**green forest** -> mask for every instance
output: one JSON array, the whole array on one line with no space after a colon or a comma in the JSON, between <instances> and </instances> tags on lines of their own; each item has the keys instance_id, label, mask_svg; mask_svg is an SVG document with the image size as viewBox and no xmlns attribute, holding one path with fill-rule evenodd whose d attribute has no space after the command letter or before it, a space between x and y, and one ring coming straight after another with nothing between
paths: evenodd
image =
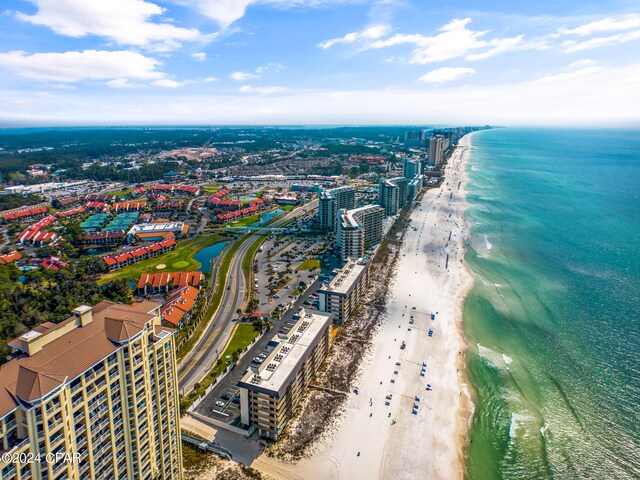
<instances>
[{"instance_id":1,"label":"green forest","mask_svg":"<svg viewBox=\"0 0 640 480\"><path fill-rule=\"evenodd\" d=\"M22 273L14 264L0 265L0 340L2 344L2 352L0 363L4 363L10 351L6 345L7 341L18 336L45 321L57 323L69 317L73 309L82 304L92 305L104 299L125 303L131 301L130 291L126 281L113 282L102 289L96 283L93 275L89 273L87 268L81 266L72 270L64 268L58 271L38 269Z\"/></svg>"}]
</instances>

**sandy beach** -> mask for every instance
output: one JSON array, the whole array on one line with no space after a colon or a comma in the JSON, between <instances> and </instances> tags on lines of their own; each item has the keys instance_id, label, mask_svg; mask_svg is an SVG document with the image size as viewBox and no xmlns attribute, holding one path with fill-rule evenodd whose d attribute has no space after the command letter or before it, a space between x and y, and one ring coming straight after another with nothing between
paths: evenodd
<instances>
[{"instance_id":1,"label":"sandy beach","mask_svg":"<svg viewBox=\"0 0 640 480\"><path fill-rule=\"evenodd\" d=\"M462 330L462 305L473 280L463 264L464 242L469 232L464 219L466 177L464 169L470 146L470 136L465 136L449 160L445 182L441 188L428 191L413 212L390 295L387 317L374 337L372 348L362 364L357 382L359 394L351 394L336 431L320 443L311 457L290 465L262 454L251 463L252 467L274 478L327 479L451 479L463 477L465 433L472 409L470 394L464 374L465 345Z\"/></svg>"}]
</instances>

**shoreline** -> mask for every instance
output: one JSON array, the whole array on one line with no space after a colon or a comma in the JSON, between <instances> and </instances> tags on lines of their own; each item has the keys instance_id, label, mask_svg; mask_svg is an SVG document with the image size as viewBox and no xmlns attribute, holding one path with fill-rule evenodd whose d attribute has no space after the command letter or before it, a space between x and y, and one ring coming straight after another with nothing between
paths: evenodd
<instances>
[{"instance_id":1,"label":"shoreline","mask_svg":"<svg viewBox=\"0 0 640 480\"><path fill-rule=\"evenodd\" d=\"M465 218L467 177L466 169L471 143L469 135L463 137L448 161L444 182L439 188L426 191L411 209L396 267L388 276L390 289L383 317L378 324L359 366L348 396L338 411L330 429L316 440L311 454L296 461L287 461L258 452L241 451L250 445L245 440L232 449L235 458L269 478L317 480L340 479L463 479L465 474L468 430L473 413L472 387L466 373L466 355L468 347L463 330L463 311L466 298L474 283L472 275L464 261L465 246L471 232ZM359 394L352 393L355 386L359 387Z\"/></svg>"},{"instance_id":2,"label":"shoreline","mask_svg":"<svg viewBox=\"0 0 640 480\"><path fill-rule=\"evenodd\" d=\"M469 182L467 168L472 146L472 139L475 132L471 132L460 139L459 146L464 142L463 147L467 150L462 154L460 175L463 179L461 184L464 198L464 205L462 214L463 232L461 247L461 263L465 285L460 292L456 304L455 322L457 326L463 352L458 361L459 381L465 393L464 400L459 409L459 425L456 431L457 443L459 447L459 464L463 479L466 472L468 445L469 447L469 433L475 410L475 405L474 401L475 395L467 370L467 357L469 346L464 330L464 309L467 297L474 287L475 279L465 259L467 251L466 244L471 235L471 228L467 220L466 212L469 206L467 202L467 186Z\"/></svg>"},{"instance_id":3,"label":"shoreline","mask_svg":"<svg viewBox=\"0 0 640 480\"><path fill-rule=\"evenodd\" d=\"M467 177L466 166L470 151L470 136L464 136L446 166L445 182L437 189L428 190L410 215L398 266L391 282L386 314L360 366L355 383L359 388L360 395L350 394L333 430L318 442L311 456L292 464L261 455L250 465L262 473L278 478L302 478L311 480L365 478L369 479L410 478L464 479L468 428L473 412L471 388L465 371L467 344L464 334L462 317L465 299L473 285L473 277L464 262L465 244L471 232L465 218ZM423 363L428 365L423 377L420 370ZM438 312L435 321L430 319L430 312ZM431 390L424 389L427 382L434 386ZM427 335L429 329L433 329L433 338ZM399 348L404 340L407 348ZM392 400L384 399L390 393Z\"/></svg>"}]
</instances>

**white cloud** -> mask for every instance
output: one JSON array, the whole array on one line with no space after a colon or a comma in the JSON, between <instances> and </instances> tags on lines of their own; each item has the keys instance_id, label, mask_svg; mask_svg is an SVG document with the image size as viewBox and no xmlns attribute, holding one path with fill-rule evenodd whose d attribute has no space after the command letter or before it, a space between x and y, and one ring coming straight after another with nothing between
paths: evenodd
<instances>
[{"instance_id":1,"label":"white cloud","mask_svg":"<svg viewBox=\"0 0 640 480\"><path fill-rule=\"evenodd\" d=\"M252 5L267 5L279 8L306 7L319 7L327 5L347 3L363 3L367 0L183 0L205 16L214 20L224 29L244 16L248 7Z\"/></svg>"},{"instance_id":2,"label":"white cloud","mask_svg":"<svg viewBox=\"0 0 640 480\"><path fill-rule=\"evenodd\" d=\"M573 81L577 79L590 76L603 70L603 68L596 66L588 66L576 70L563 72L555 74L544 76L534 81L536 82L541 83L555 83Z\"/></svg>"},{"instance_id":3,"label":"white cloud","mask_svg":"<svg viewBox=\"0 0 640 480\"><path fill-rule=\"evenodd\" d=\"M419 81L426 83L438 85L456 80L464 76L475 74L475 69L464 67L445 67L439 69L433 70L419 78Z\"/></svg>"},{"instance_id":4,"label":"white cloud","mask_svg":"<svg viewBox=\"0 0 640 480\"><path fill-rule=\"evenodd\" d=\"M215 35L205 35L193 28L182 28L166 22L153 22L151 18L161 16L165 10L157 4L142 0L28 0L38 8L37 13L30 15L20 12L16 14L17 18L30 23L49 27L57 34L76 38L93 35L105 38L119 45L131 45L164 51L176 49L184 42L212 40Z\"/></svg>"},{"instance_id":5,"label":"white cloud","mask_svg":"<svg viewBox=\"0 0 640 480\"><path fill-rule=\"evenodd\" d=\"M284 65L277 63L271 62L267 64L256 68L256 73L259 74L269 71L271 71L275 73L278 73L284 69Z\"/></svg>"},{"instance_id":6,"label":"white cloud","mask_svg":"<svg viewBox=\"0 0 640 480\"><path fill-rule=\"evenodd\" d=\"M207 54L204 52L195 52L197 53L193 53L189 56L195 60L199 62L204 62L207 58Z\"/></svg>"},{"instance_id":7,"label":"white cloud","mask_svg":"<svg viewBox=\"0 0 640 480\"><path fill-rule=\"evenodd\" d=\"M392 30L388 25L373 25L359 32L352 32L340 37L321 42L318 46L323 49L327 49L339 44L351 44L359 41L374 40L384 37Z\"/></svg>"},{"instance_id":8,"label":"white cloud","mask_svg":"<svg viewBox=\"0 0 640 480\"><path fill-rule=\"evenodd\" d=\"M240 87L238 91L242 93L248 93L262 95L266 95L283 92L287 89L279 86L261 87L254 87L247 85L245 85Z\"/></svg>"},{"instance_id":9,"label":"white cloud","mask_svg":"<svg viewBox=\"0 0 640 480\"><path fill-rule=\"evenodd\" d=\"M381 49L403 44L407 44L415 46L408 63L424 64L433 63L466 56L468 60L478 60L521 47L524 36L520 35L515 37L497 38L489 40L483 40L489 31L477 31L469 29L468 24L472 21L471 17L462 19L454 19L439 29L439 33L433 36L427 36L420 34L397 34L383 40L378 40L370 44L370 48Z\"/></svg>"},{"instance_id":10,"label":"white cloud","mask_svg":"<svg viewBox=\"0 0 640 480\"><path fill-rule=\"evenodd\" d=\"M470 54L466 56L466 59L470 61L481 60L509 51L522 44L525 35L519 35L514 37L498 39L490 41L491 48L481 53Z\"/></svg>"},{"instance_id":11,"label":"white cloud","mask_svg":"<svg viewBox=\"0 0 640 480\"><path fill-rule=\"evenodd\" d=\"M155 89L140 90L145 95L131 96L114 89L109 96L92 94L86 91L70 92L58 91L56 98L41 98L26 90L11 90L0 87L0 124L16 125L17 119L30 124L60 124L60 110L65 110L64 123L69 124L165 124L169 121L186 124L338 124L475 124L534 125L639 126L640 121L640 63L621 68L609 67L567 81L562 79L526 82L443 86L437 89L413 88L409 89L389 88L345 91L340 95L332 95L333 91L321 90L291 90L277 95L205 94L191 94L183 90L159 92ZM175 109L185 112L184 116L167 117L168 105L185 105ZM140 113L134 113L128 109L140 109Z\"/></svg>"},{"instance_id":12,"label":"white cloud","mask_svg":"<svg viewBox=\"0 0 640 480\"><path fill-rule=\"evenodd\" d=\"M153 85L166 88L178 88L185 84L184 83L169 79L160 79L152 82Z\"/></svg>"},{"instance_id":13,"label":"white cloud","mask_svg":"<svg viewBox=\"0 0 640 480\"><path fill-rule=\"evenodd\" d=\"M231 73L230 78L237 81L245 81L251 79L256 79L260 78L260 76L252 73L246 72L236 71L236 72Z\"/></svg>"},{"instance_id":14,"label":"white cloud","mask_svg":"<svg viewBox=\"0 0 640 480\"><path fill-rule=\"evenodd\" d=\"M559 32L566 35L588 36L594 33L598 33L616 31L621 31L640 27L640 15L636 14L630 14L616 18L608 17L601 20L594 21L574 28L561 28Z\"/></svg>"},{"instance_id":15,"label":"white cloud","mask_svg":"<svg viewBox=\"0 0 640 480\"><path fill-rule=\"evenodd\" d=\"M216 21L222 28L226 28L234 22L243 17L248 6L255 1L252 0L195 0L190 3L202 14Z\"/></svg>"},{"instance_id":16,"label":"white cloud","mask_svg":"<svg viewBox=\"0 0 640 480\"><path fill-rule=\"evenodd\" d=\"M206 82L210 83L219 81L219 78L213 76L209 76L204 79L204 82Z\"/></svg>"},{"instance_id":17,"label":"white cloud","mask_svg":"<svg viewBox=\"0 0 640 480\"><path fill-rule=\"evenodd\" d=\"M135 88L133 87L137 86L128 79L124 78L119 78L111 80L110 80L104 83L108 86L114 88Z\"/></svg>"},{"instance_id":18,"label":"white cloud","mask_svg":"<svg viewBox=\"0 0 640 480\"><path fill-rule=\"evenodd\" d=\"M583 59L570 63L572 64L569 64L568 68L578 68L596 65L598 62L594 60L590 59Z\"/></svg>"},{"instance_id":19,"label":"white cloud","mask_svg":"<svg viewBox=\"0 0 640 480\"><path fill-rule=\"evenodd\" d=\"M169 112L173 114L180 115L189 115L193 113L193 108L190 104L184 103L175 103L169 105Z\"/></svg>"},{"instance_id":20,"label":"white cloud","mask_svg":"<svg viewBox=\"0 0 640 480\"><path fill-rule=\"evenodd\" d=\"M563 45L565 52L571 53L590 49L616 45L640 39L640 30L639 30L603 37L597 37L582 41L577 42L572 40L565 41Z\"/></svg>"},{"instance_id":21,"label":"white cloud","mask_svg":"<svg viewBox=\"0 0 640 480\"><path fill-rule=\"evenodd\" d=\"M154 59L135 52L123 51L106 51L86 50L84 51L72 51L61 53L38 53L29 55L25 52L17 51L0 53L0 65L16 73L20 76L31 79L73 83L84 80L116 80L121 83L127 79L148 80L159 80L165 77L165 73L155 70L161 63Z\"/></svg>"}]
</instances>

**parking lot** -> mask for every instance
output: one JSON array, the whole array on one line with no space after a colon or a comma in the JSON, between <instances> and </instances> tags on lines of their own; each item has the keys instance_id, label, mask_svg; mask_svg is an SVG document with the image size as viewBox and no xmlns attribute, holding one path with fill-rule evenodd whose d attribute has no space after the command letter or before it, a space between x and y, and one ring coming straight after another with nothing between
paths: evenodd
<instances>
[{"instance_id":1,"label":"parking lot","mask_svg":"<svg viewBox=\"0 0 640 480\"><path fill-rule=\"evenodd\" d=\"M274 327L255 343L229 374L217 384L196 408L196 412L219 421L236 426L240 419L240 408L238 394L237 384L248 369L251 364L258 365L254 360L262 353L265 357L268 353L266 347L271 338L278 332L287 333L296 322L291 318L299 308L303 306L303 302L308 301L313 293L321 286L321 282L317 279L303 295L298 298L293 306L284 313L280 319L272 321Z\"/></svg>"},{"instance_id":2,"label":"parking lot","mask_svg":"<svg viewBox=\"0 0 640 480\"><path fill-rule=\"evenodd\" d=\"M302 238L293 238L288 235L269 239L263 244L263 251L258 253L256 257L258 272L254 277L256 282L253 286L258 299L259 311L267 315L279 306L284 306L295 300L302 289L316 278L321 269L309 270L295 270L306 260L319 258L312 252L318 252L325 243L324 239L317 236L306 236Z\"/></svg>"}]
</instances>

